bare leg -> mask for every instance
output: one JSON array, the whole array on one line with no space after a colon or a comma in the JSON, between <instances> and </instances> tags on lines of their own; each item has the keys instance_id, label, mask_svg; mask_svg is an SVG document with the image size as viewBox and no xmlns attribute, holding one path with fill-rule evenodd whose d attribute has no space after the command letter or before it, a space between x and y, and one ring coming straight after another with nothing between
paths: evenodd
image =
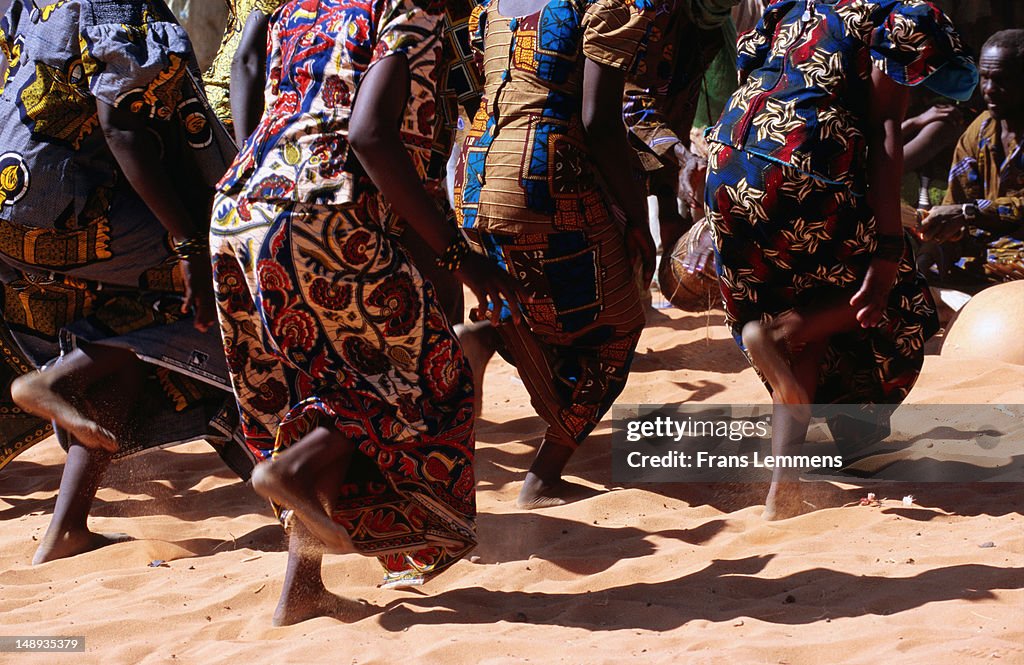
<instances>
[{"instance_id":1,"label":"bare leg","mask_svg":"<svg viewBox=\"0 0 1024 665\"><path fill-rule=\"evenodd\" d=\"M126 534L114 533L94 533L87 528L87 518L100 481L110 461L110 454L101 450L90 449L78 444L72 444L69 450L54 511L48 528L33 558L34 565L87 552L111 544L131 539Z\"/></svg>"},{"instance_id":2,"label":"bare leg","mask_svg":"<svg viewBox=\"0 0 1024 665\"><path fill-rule=\"evenodd\" d=\"M110 462L112 454L105 449L88 447L81 444L72 437L51 522L33 558L33 563L38 564L83 553L109 544L130 540L124 533L95 533L88 530L87 519L101 479ZM113 354L115 364L101 369L92 364L107 357L102 348L93 356L69 354L71 361L64 370L71 370L62 377L58 371L53 374L59 378L54 383L62 390L69 390L69 382L74 385L74 376L106 373L102 388L89 390L88 400L80 399L79 403L96 417L87 416L90 422L108 432L117 432L117 439L128 440L132 432L131 412L146 376L143 364L132 354L130 359L120 354Z\"/></svg>"},{"instance_id":3,"label":"bare leg","mask_svg":"<svg viewBox=\"0 0 1024 665\"><path fill-rule=\"evenodd\" d=\"M457 325L454 329L461 345L465 356L473 373L474 389L474 404L475 414L478 418L482 411L482 388L486 366L500 344L501 340L490 321L482 321L466 324Z\"/></svg>"},{"instance_id":4,"label":"bare leg","mask_svg":"<svg viewBox=\"0 0 1024 665\"><path fill-rule=\"evenodd\" d=\"M810 408L803 404L792 405L783 402L776 393L772 421L772 456L786 456L799 454L805 440L810 417ZM773 471L771 484L767 498L763 518L767 520L785 519L807 512L810 506L804 502L799 483L800 470L795 468L783 468L775 467ZM803 393L814 395L821 363L827 348L826 342L805 345L802 352L795 360L793 366L794 377Z\"/></svg>"},{"instance_id":5,"label":"bare leg","mask_svg":"<svg viewBox=\"0 0 1024 665\"><path fill-rule=\"evenodd\" d=\"M673 188L666 186L660 186L656 194L658 201L660 240L662 251L662 260L670 260L675 246L679 239L692 225L692 221L683 217L679 212L678 208L679 204Z\"/></svg>"},{"instance_id":6,"label":"bare leg","mask_svg":"<svg viewBox=\"0 0 1024 665\"><path fill-rule=\"evenodd\" d=\"M289 542L289 554L283 589L273 617L273 626L287 626L320 616L331 616L347 622L353 622L370 615L375 608L364 602L343 598L329 592L323 583L321 570L324 551L323 545L310 533L301 521L296 521L292 529Z\"/></svg>"},{"instance_id":7,"label":"bare leg","mask_svg":"<svg viewBox=\"0 0 1024 665\"><path fill-rule=\"evenodd\" d=\"M571 446L554 443L546 436L525 478L516 502L517 507L527 509L542 508L563 505L567 503L575 486L568 483L560 477L574 450Z\"/></svg>"},{"instance_id":8,"label":"bare leg","mask_svg":"<svg viewBox=\"0 0 1024 665\"><path fill-rule=\"evenodd\" d=\"M797 455L805 440L810 414L810 404L815 394L822 361L826 352L829 339L835 334L853 329L858 325L853 309L845 301L810 312L791 312L778 317L769 326L755 321L744 325L742 337L755 365L764 375L773 389L772 455ZM775 468L763 517L769 520L783 519L805 512L807 507L801 499L799 487L799 470Z\"/></svg>"},{"instance_id":9,"label":"bare leg","mask_svg":"<svg viewBox=\"0 0 1024 665\"><path fill-rule=\"evenodd\" d=\"M744 326L741 335L755 365L767 379L779 401L794 408L798 405L809 405L813 399L816 382L811 384L810 390L797 378L794 367L794 360L806 356L806 345L826 344L833 335L855 329L858 325L855 311L844 299L836 303L808 312L792 311L779 316L769 326L754 320Z\"/></svg>"},{"instance_id":10,"label":"bare leg","mask_svg":"<svg viewBox=\"0 0 1024 665\"><path fill-rule=\"evenodd\" d=\"M83 446L108 452L117 452L116 436L111 432L86 416L84 412L71 401L65 399L55 384L55 377L48 371L36 372L20 376L11 385L12 399L25 410L35 415L52 421L69 432Z\"/></svg>"},{"instance_id":11,"label":"bare leg","mask_svg":"<svg viewBox=\"0 0 1024 665\"><path fill-rule=\"evenodd\" d=\"M99 344L93 344L74 351L46 370L21 376L12 383L11 392L13 400L26 411L52 421L69 432L84 447L116 452L118 448L115 433L87 414L88 405L82 396L89 394L94 386L102 381L111 385L127 377L129 372L141 374L142 363L130 350Z\"/></svg>"},{"instance_id":12,"label":"bare leg","mask_svg":"<svg viewBox=\"0 0 1024 665\"><path fill-rule=\"evenodd\" d=\"M355 448L354 444L333 428L320 426L270 461L259 464L252 473L252 484L256 492L273 502L295 511L296 515L315 536L320 539L329 551L336 553L350 553L356 550L347 532L333 520L330 514L331 486L336 489L340 478L344 476ZM329 496L325 502L322 495Z\"/></svg>"},{"instance_id":13,"label":"bare leg","mask_svg":"<svg viewBox=\"0 0 1024 665\"><path fill-rule=\"evenodd\" d=\"M762 373L772 388L773 398L776 404L784 404L788 406L788 410L805 419L809 416L810 395L801 386L792 370L789 354L783 347L785 340L777 337L772 329L758 321L751 321L742 328L742 338L754 364Z\"/></svg>"}]
</instances>

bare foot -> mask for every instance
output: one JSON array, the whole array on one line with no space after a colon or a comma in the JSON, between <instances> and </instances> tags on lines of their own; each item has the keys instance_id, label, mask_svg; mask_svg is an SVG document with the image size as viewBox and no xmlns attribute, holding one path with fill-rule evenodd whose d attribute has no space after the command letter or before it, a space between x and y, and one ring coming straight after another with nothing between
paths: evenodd
<instances>
[{"instance_id":1,"label":"bare foot","mask_svg":"<svg viewBox=\"0 0 1024 665\"><path fill-rule=\"evenodd\" d=\"M266 461L256 466L252 474L252 486L257 493L273 502L295 511L295 515L324 546L328 552L339 554L352 553L357 551L348 533L332 519L311 488L307 489L296 485L293 480L281 473L280 462Z\"/></svg>"},{"instance_id":2,"label":"bare foot","mask_svg":"<svg viewBox=\"0 0 1024 665\"><path fill-rule=\"evenodd\" d=\"M97 533L86 530L65 532L52 537L47 534L40 544L33 558L33 565L37 565L63 558L69 557L88 552L109 545L134 540L129 534L119 533Z\"/></svg>"},{"instance_id":3,"label":"bare foot","mask_svg":"<svg viewBox=\"0 0 1024 665\"><path fill-rule=\"evenodd\" d=\"M310 619L323 616L331 617L347 623L353 623L376 613L381 609L363 600L354 600L341 597L328 591L322 587L315 589L311 588L296 590L289 594L282 594L273 616L272 622L274 626L288 626Z\"/></svg>"},{"instance_id":4,"label":"bare foot","mask_svg":"<svg viewBox=\"0 0 1024 665\"><path fill-rule=\"evenodd\" d=\"M588 495L597 494L592 490L584 486L559 479L553 482L544 481L538 476L532 473L527 473L516 501L516 507L523 509L535 509L559 506L582 499Z\"/></svg>"},{"instance_id":5,"label":"bare foot","mask_svg":"<svg viewBox=\"0 0 1024 665\"><path fill-rule=\"evenodd\" d=\"M778 401L791 407L795 417L806 419L810 414L809 397L793 373L790 363L781 347L781 340L775 339L769 330L758 321L751 321L742 328L742 340L758 370L762 373L777 394Z\"/></svg>"},{"instance_id":6,"label":"bare foot","mask_svg":"<svg viewBox=\"0 0 1024 665\"><path fill-rule=\"evenodd\" d=\"M54 390L52 383L46 372L34 372L18 377L11 385L11 397L23 409L37 416L54 421L59 426L65 429L80 443L87 448L100 449L110 452L117 452L118 444L114 435L109 431L84 414L58 391Z\"/></svg>"},{"instance_id":7,"label":"bare foot","mask_svg":"<svg viewBox=\"0 0 1024 665\"><path fill-rule=\"evenodd\" d=\"M486 366L495 352L493 328L489 322L477 322L473 323L456 325L454 329L461 345L465 357L469 364L473 374L474 388L474 408L476 417L479 417L482 411L482 388Z\"/></svg>"},{"instance_id":8,"label":"bare foot","mask_svg":"<svg viewBox=\"0 0 1024 665\"><path fill-rule=\"evenodd\" d=\"M810 512L818 508L804 499L799 483L792 483L772 483L766 501L766 505L761 517L767 521L774 521L786 519Z\"/></svg>"}]
</instances>

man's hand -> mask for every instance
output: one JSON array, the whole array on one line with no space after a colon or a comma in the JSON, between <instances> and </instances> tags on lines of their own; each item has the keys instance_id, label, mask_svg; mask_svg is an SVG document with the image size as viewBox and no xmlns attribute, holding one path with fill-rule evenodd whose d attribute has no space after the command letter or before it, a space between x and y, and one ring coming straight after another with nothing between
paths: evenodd
<instances>
[{"instance_id":1,"label":"man's hand","mask_svg":"<svg viewBox=\"0 0 1024 665\"><path fill-rule=\"evenodd\" d=\"M960 205L941 205L933 208L921 223L920 234L923 240L941 243L959 239L965 231L966 222Z\"/></svg>"}]
</instances>

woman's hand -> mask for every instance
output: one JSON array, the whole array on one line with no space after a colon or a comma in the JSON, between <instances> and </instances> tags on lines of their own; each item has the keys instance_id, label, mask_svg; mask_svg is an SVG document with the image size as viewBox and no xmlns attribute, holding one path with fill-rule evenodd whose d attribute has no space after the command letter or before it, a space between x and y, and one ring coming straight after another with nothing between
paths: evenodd
<instances>
[{"instance_id":1,"label":"woman's hand","mask_svg":"<svg viewBox=\"0 0 1024 665\"><path fill-rule=\"evenodd\" d=\"M701 208L703 205L705 184L708 164L706 159L695 155L684 147L682 143L677 143L674 148L674 153L680 168L678 175L678 196L690 208Z\"/></svg>"},{"instance_id":2,"label":"woman's hand","mask_svg":"<svg viewBox=\"0 0 1024 665\"><path fill-rule=\"evenodd\" d=\"M878 325L888 304L889 294L896 281L899 266L898 262L878 258L874 258L869 265L860 289L850 300L850 304L856 311L857 320L863 328L869 328Z\"/></svg>"},{"instance_id":3,"label":"woman's hand","mask_svg":"<svg viewBox=\"0 0 1024 665\"><path fill-rule=\"evenodd\" d=\"M201 256L191 259L182 259L181 264L185 280L185 299L181 310L184 315L190 311L194 312L194 325L197 330L204 333L208 331L216 318L215 299L213 288L212 271L209 255L204 252Z\"/></svg>"},{"instance_id":4,"label":"woman's hand","mask_svg":"<svg viewBox=\"0 0 1024 665\"><path fill-rule=\"evenodd\" d=\"M525 293L520 286L509 274L502 270L490 259L475 252L471 252L463 258L459 267L452 273L472 291L478 300L478 305L475 309L478 320L487 316L494 325L499 325L503 301L507 303L514 323L518 324L522 322L521 302L532 302L532 298Z\"/></svg>"}]
</instances>

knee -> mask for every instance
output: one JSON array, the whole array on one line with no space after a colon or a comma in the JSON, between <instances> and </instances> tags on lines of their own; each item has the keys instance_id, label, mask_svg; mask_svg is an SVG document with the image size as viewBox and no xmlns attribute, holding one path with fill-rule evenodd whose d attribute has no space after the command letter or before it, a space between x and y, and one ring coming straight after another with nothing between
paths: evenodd
<instances>
[{"instance_id":1,"label":"knee","mask_svg":"<svg viewBox=\"0 0 1024 665\"><path fill-rule=\"evenodd\" d=\"M39 373L33 373L17 377L10 385L10 392L12 400L22 409L26 409L28 405L28 398L35 389L32 384L36 379L33 376Z\"/></svg>"},{"instance_id":2,"label":"knee","mask_svg":"<svg viewBox=\"0 0 1024 665\"><path fill-rule=\"evenodd\" d=\"M15 378L10 387L11 398L19 407L28 411L33 411L32 406L45 399L46 393L54 393L55 387L52 372L46 371L35 371Z\"/></svg>"}]
</instances>

